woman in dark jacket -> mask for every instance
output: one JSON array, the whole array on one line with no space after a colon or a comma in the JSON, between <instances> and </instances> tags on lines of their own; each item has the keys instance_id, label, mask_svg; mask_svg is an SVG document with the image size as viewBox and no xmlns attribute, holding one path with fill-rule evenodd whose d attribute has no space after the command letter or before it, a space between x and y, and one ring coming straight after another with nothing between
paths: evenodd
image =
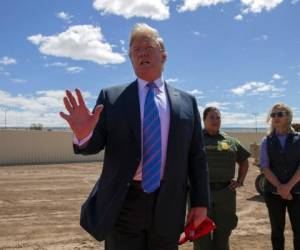
<instances>
[{"instance_id":1,"label":"woman in dark jacket","mask_svg":"<svg viewBox=\"0 0 300 250\"><path fill-rule=\"evenodd\" d=\"M294 236L294 250L300 250L300 135L294 131L291 126L292 120L292 111L288 106L282 103L279 103L274 105L268 115L267 122L270 122L270 133L262 140L260 150L260 160L261 168L266 178L265 189L265 201L268 209L271 226L271 238L273 250L284 250L284 235L286 208L287 208Z\"/></svg>"}]
</instances>

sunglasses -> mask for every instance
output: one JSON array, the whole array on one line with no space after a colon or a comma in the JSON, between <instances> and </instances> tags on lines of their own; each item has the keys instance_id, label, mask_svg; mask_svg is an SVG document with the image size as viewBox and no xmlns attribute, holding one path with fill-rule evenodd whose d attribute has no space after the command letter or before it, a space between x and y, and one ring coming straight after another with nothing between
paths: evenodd
<instances>
[{"instance_id":1,"label":"sunglasses","mask_svg":"<svg viewBox=\"0 0 300 250\"><path fill-rule=\"evenodd\" d=\"M272 112L270 115L271 118L275 118L276 116L280 118L286 116L287 115L286 112L282 111L277 111L279 112Z\"/></svg>"}]
</instances>

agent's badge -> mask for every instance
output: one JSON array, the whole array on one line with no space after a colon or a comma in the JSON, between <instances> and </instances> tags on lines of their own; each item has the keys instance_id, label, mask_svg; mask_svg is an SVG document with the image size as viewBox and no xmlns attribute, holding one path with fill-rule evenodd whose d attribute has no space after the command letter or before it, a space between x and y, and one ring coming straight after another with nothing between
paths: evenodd
<instances>
[{"instance_id":1,"label":"agent's badge","mask_svg":"<svg viewBox=\"0 0 300 250\"><path fill-rule=\"evenodd\" d=\"M229 148L229 144L228 143L223 141L224 142L220 142L221 150L228 150Z\"/></svg>"}]
</instances>

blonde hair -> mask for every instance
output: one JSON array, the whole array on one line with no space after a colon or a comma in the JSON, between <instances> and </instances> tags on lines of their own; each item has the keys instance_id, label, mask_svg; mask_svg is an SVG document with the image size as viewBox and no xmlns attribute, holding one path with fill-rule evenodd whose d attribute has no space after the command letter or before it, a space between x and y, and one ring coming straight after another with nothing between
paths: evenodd
<instances>
[{"instance_id":1,"label":"blonde hair","mask_svg":"<svg viewBox=\"0 0 300 250\"><path fill-rule=\"evenodd\" d=\"M287 132L290 133L294 133L295 131L292 126L293 113L290 107L283 103L277 103L273 105L268 114L266 122L269 123L270 121L270 127L269 130L268 134L273 134L271 133L275 132L275 128L271 121L271 113L275 111L276 110L281 110L285 112L288 119L287 121L286 128Z\"/></svg>"},{"instance_id":2,"label":"blonde hair","mask_svg":"<svg viewBox=\"0 0 300 250\"><path fill-rule=\"evenodd\" d=\"M155 41L159 46L162 51L165 51L165 48L163 40L160 36L157 30L150 26L145 23L138 23L134 25L134 26L131 33L129 46L131 47L132 44L134 40L138 37L145 36L149 37Z\"/></svg>"}]
</instances>

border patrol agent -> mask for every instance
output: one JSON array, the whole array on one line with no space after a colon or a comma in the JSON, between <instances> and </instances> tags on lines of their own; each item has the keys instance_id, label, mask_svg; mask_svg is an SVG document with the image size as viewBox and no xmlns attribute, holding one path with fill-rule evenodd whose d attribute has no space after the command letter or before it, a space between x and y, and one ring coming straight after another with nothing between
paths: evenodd
<instances>
[{"instance_id":1,"label":"border patrol agent","mask_svg":"<svg viewBox=\"0 0 300 250\"><path fill-rule=\"evenodd\" d=\"M199 239L194 242L194 250L229 250L229 238L233 229L237 226L238 219L236 215L236 188L243 186L243 183L248 170L248 158L250 154L240 143L239 141L223 132L219 131L221 124L221 115L219 110L214 107L209 107L204 110L203 117L205 127L203 135L204 135L204 141L207 154L207 158L209 171L211 196L211 205L208 214L209 217L213 219L217 226L217 228L213 233ZM239 166L237 180L234 180L236 162Z\"/></svg>"}]
</instances>

